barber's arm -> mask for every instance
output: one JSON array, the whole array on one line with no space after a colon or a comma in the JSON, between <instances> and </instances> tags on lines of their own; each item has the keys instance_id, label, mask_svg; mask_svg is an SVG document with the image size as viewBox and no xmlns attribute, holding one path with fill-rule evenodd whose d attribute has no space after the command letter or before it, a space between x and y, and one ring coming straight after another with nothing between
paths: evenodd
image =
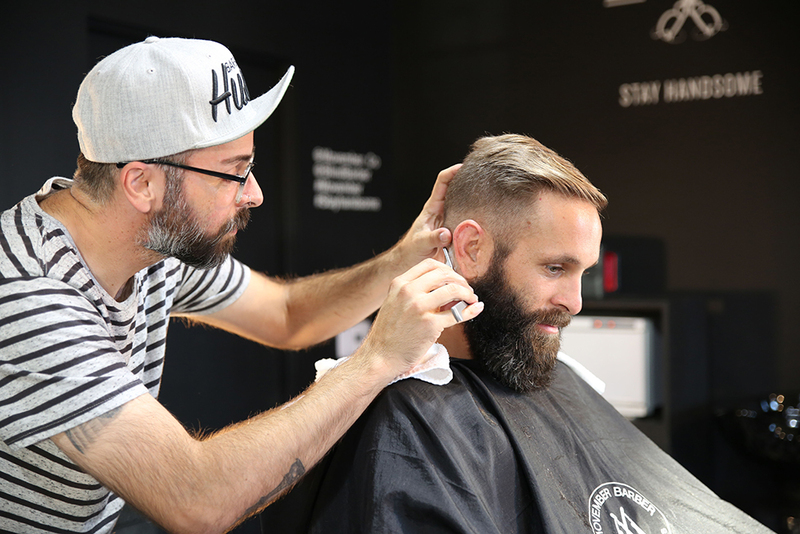
<instances>
[{"instance_id":1,"label":"barber's arm","mask_svg":"<svg viewBox=\"0 0 800 534\"><path fill-rule=\"evenodd\" d=\"M290 281L282 281L254 272L248 288L235 303L221 311L194 319L228 330L270 346L289 349L304 348L328 339L354 325L376 310L384 300L391 280L424 259L435 256L438 250L450 243L450 232L441 226L446 188L460 166L456 165L441 172L426 203L410 229L394 247L370 260L349 268L331 271Z\"/></svg>"},{"instance_id":2,"label":"barber's arm","mask_svg":"<svg viewBox=\"0 0 800 534\"><path fill-rule=\"evenodd\" d=\"M317 462L391 380L420 360L444 329L455 322L449 311L440 311L442 306L455 299L474 303L464 311L465 320L475 317L482 309L468 285L443 264L428 258L392 281L385 301L366 340L350 359L333 370L293 401L206 438L193 438L151 395L143 395L115 410L54 437L53 441L78 465L132 505L171 532L223 532L242 519L263 508L290 487L309 468Z\"/></svg>"}]
</instances>

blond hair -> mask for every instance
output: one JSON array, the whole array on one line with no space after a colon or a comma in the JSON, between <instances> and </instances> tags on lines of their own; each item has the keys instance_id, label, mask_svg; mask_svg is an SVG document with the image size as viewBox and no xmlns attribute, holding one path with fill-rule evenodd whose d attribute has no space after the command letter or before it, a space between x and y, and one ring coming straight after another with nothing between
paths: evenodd
<instances>
[{"instance_id":1,"label":"blond hair","mask_svg":"<svg viewBox=\"0 0 800 534\"><path fill-rule=\"evenodd\" d=\"M491 232L502 248L508 248L516 238L523 210L529 209L535 195L544 190L589 202L600 212L607 206L607 199L573 164L532 138L517 133L498 136L483 137L474 142L460 169L448 187L445 202L445 226L452 229L465 219L471 218L476 220Z\"/></svg>"}]
</instances>

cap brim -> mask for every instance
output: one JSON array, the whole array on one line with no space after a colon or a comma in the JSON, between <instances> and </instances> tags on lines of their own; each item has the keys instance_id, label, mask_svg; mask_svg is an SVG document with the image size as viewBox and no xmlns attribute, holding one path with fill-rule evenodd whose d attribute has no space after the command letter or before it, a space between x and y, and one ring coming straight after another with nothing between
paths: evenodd
<instances>
[{"instance_id":1,"label":"cap brim","mask_svg":"<svg viewBox=\"0 0 800 534\"><path fill-rule=\"evenodd\" d=\"M254 130L269 118L278 106L290 84L294 73L294 66L290 66L279 82L266 93L248 103L247 107L251 113L251 117L243 124L241 129L237 129L222 136L197 145L193 148L203 148L220 145L237 139L245 135Z\"/></svg>"}]
</instances>

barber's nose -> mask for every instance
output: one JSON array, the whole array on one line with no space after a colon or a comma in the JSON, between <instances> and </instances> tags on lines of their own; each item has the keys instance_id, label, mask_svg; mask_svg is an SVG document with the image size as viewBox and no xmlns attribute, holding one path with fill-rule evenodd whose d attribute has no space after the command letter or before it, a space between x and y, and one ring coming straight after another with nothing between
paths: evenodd
<instances>
[{"instance_id":1,"label":"barber's nose","mask_svg":"<svg viewBox=\"0 0 800 534\"><path fill-rule=\"evenodd\" d=\"M263 194L254 174L251 172L245 184L239 204L249 207L259 207L263 202Z\"/></svg>"}]
</instances>

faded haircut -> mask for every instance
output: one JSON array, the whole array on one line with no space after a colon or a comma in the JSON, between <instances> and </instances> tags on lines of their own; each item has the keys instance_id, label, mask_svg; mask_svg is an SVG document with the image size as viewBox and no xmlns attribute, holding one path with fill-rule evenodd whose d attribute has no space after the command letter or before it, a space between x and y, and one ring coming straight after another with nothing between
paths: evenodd
<instances>
[{"instance_id":1,"label":"faded haircut","mask_svg":"<svg viewBox=\"0 0 800 534\"><path fill-rule=\"evenodd\" d=\"M521 228L522 219L521 214L529 208L534 197L543 190L590 202L601 213L607 205L607 199L573 164L532 138L517 133L498 136L483 137L474 142L460 169L448 187L445 200L445 213L444 226L452 230L463 220L474 219L491 233L496 242L497 259L501 259L511 251Z\"/></svg>"}]
</instances>

